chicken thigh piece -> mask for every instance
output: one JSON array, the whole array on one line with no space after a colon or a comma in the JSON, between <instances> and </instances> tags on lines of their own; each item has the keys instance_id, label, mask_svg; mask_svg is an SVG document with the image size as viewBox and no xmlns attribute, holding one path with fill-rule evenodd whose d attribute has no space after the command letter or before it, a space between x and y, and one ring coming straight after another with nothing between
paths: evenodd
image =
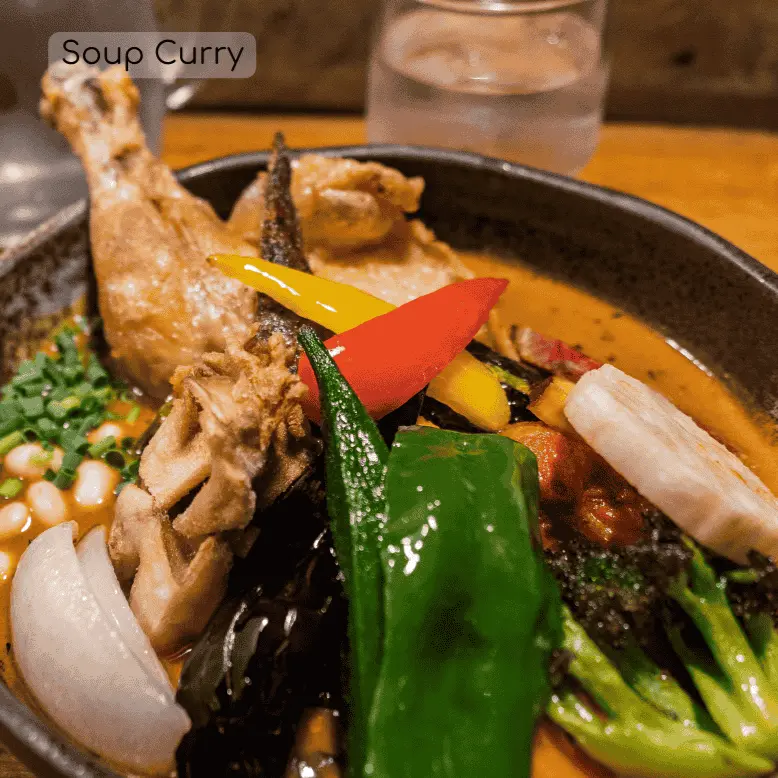
<instances>
[{"instance_id":1,"label":"chicken thigh piece","mask_svg":"<svg viewBox=\"0 0 778 778\"><path fill-rule=\"evenodd\" d=\"M398 171L374 162L360 162L353 160L305 153L292 162L291 192L301 224L306 246L324 244L332 248L343 250L380 242L403 215L417 210L424 185L422 178L407 178ZM264 219L266 174L261 172L235 204L229 223L233 230L253 244L259 243L261 225Z\"/></svg>"},{"instance_id":2,"label":"chicken thigh piece","mask_svg":"<svg viewBox=\"0 0 778 778\"><path fill-rule=\"evenodd\" d=\"M61 64L52 66L43 77L41 113L65 136L86 170L90 196L90 229L93 263L97 279L100 309L112 355L127 377L154 396L163 397L170 392L169 380L177 366L192 366L204 353L223 350L229 338L244 340L251 334L256 315L257 294L205 263L208 254L225 252L256 256L257 249L241 239L222 222L209 204L189 193L147 148L137 115L139 93L122 67L105 70Z\"/></svg>"},{"instance_id":3,"label":"chicken thigh piece","mask_svg":"<svg viewBox=\"0 0 778 778\"><path fill-rule=\"evenodd\" d=\"M309 268L314 274L354 286L397 305L472 275L453 251L418 220L407 220L405 215L417 211L423 188L423 179L406 177L398 171L377 163L305 154L293 161L291 188L301 225ZM262 172L244 192L234 207L229 223L238 236L257 246L267 200L267 176Z\"/></svg>"}]
</instances>

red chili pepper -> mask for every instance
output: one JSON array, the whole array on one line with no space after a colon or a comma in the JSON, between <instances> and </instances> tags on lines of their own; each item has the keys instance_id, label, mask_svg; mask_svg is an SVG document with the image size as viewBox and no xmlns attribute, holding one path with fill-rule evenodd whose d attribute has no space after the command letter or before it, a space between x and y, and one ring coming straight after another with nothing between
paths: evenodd
<instances>
[{"instance_id":1,"label":"red chili pepper","mask_svg":"<svg viewBox=\"0 0 778 778\"><path fill-rule=\"evenodd\" d=\"M423 388L462 352L488 318L489 312L507 286L507 280L495 278L477 278L456 283L427 294L329 339L325 344L343 374L373 418L380 418L400 406ZM304 355L299 362L299 376L310 390L302 405L307 416L317 422L321 421L318 387L308 358Z\"/></svg>"}]
</instances>

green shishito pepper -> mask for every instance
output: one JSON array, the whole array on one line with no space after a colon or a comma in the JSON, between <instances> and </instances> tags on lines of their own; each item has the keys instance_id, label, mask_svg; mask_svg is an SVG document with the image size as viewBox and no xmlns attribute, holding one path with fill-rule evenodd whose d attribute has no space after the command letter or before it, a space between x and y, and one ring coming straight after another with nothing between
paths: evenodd
<instances>
[{"instance_id":1,"label":"green shishito pepper","mask_svg":"<svg viewBox=\"0 0 778 778\"><path fill-rule=\"evenodd\" d=\"M352 655L349 767L351 776L383 778L480 778L485 770L518 778L529 776L534 728L550 697L548 670L551 652L562 643L561 603L555 581L543 561L537 521L538 483L536 458L528 449L501 436L454 433L425 427L401 430L389 456L376 428L314 333L304 327L299 338L312 364L320 390L327 449L327 492L335 546L349 599L349 631Z\"/></svg>"},{"instance_id":2,"label":"green shishito pepper","mask_svg":"<svg viewBox=\"0 0 778 778\"><path fill-rule=\"evenodd\" d=\"M302 327L298 336L314 370L320 391L323 430L327 441L326 464L327 507L331 518L333 539L338 561L344 576L344 585L349 604L349 635L352 669L349 697L350 713L349 751L352 775L357 775L363 763L369 713L378 676L382 634L382 572L380 554L380 535L385 518L384 483L389 451L376 425L338 369L322 342L310 327Z\"/></svg>"},{"instance_id":3,"label":"green shishito pepper","mask_svg":"<svg viewBox=\"0 0 778 778\"><path fill-rule=\"evenodd\" d=\"M503 437L449 432L432 428L415 428L399 432L390 456L387 479L387 523L384 529L385 619L381 673L371 715L366 774L407 778L480 778L485 772L517 778L529 775L534 726L550 695L548 669L551 653L562 641L560 598L556 584L542 560L537 522L538 483L536 458L528 449Z\"/></svg>"}]
</instances>

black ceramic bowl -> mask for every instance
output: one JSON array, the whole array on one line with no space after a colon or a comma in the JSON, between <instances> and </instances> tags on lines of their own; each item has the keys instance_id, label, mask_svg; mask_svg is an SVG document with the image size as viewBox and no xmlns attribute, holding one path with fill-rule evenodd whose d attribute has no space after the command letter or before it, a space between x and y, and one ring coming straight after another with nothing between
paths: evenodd
<instances>
[{"instance_id":1,"label":"black ceramic bowl","mask_svg":"<svg viewBox=\"0 0 778 778\"><path fill-rule=\"evenodd\" d=\"M778 277L738 249L699 226L647 202L626 195L512 164L462 153L406 147L360 146L316 150L323 154L383 162L409 175L422 175L427 182L420 217L455 248L486 250L507 257L519 257L538 271L575 285L626 310L681 344L727 382L756 410L778 418ZM57 316L86 293L92 302L86 208L83 202L58 215L0 261L0 372L7 377L41 317ZM63 740L0 684L0 735L8 747L40 776L117 776ZM188 168L179 177L194 192L210 201L224 217L240 193L267 161L267 153L253 153L224 158Z\"/></svg>"}]
</instances>

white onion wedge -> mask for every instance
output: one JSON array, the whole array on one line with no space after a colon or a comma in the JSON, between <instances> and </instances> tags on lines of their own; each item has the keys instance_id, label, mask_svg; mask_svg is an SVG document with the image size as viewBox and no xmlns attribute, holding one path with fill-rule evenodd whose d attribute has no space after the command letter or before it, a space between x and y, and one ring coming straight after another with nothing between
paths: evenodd
<instances>
[{"instance_id":1,"label":"white onion wedge","mask_svg":"<svg viewBox=\"0 0 778 778\"><path fill-rule=\"evenodd\" d=\"M735 456L666 399L644 384L610 365L606 365L584 375L569 394L564 413L577 433L634 487L692 537L707 547L740 563L745 563L748 550L755 549L778 560L778 501L762 481Z\"/></svg>"},{"instance_id":2,"label":"white onion wedge","mask_svg":"<svg viewBox=\"0 0 778 778\"><path fill-rule=\"evenodd\" d=\"M82 571L91 590L104 614L114 623L119 632L121 638L138 661L145 667L152 679L159 682L160 690L173 700L174 694L168 676L133 613L116 577L107 549L106 541L107 533L105 527L99 526L90 531L78 544L76 552Z\"/></svg>"},{"instance_id":3,"label":"white onion wedge","mask_svg":"<svg viewBox=\"0 0 778 778\"><path fill-rule=\"evenodd\" d=\"M143 773L165 773L172 767L175 749L191 723L185 711L176 704L158 677L129 649L113 617L107 616L91 589L104 589L94 568L90 568L90 581L84 574L72 541L75 524L71 522L48 529L34 540L21 557L11 590L11 620L14 655L27 685L49 716L79 743L118 765ZM92 553L89 544L84 553L91 559ZM102 599L110 607L111 597Z\"/></svg>"}]
</instances>

